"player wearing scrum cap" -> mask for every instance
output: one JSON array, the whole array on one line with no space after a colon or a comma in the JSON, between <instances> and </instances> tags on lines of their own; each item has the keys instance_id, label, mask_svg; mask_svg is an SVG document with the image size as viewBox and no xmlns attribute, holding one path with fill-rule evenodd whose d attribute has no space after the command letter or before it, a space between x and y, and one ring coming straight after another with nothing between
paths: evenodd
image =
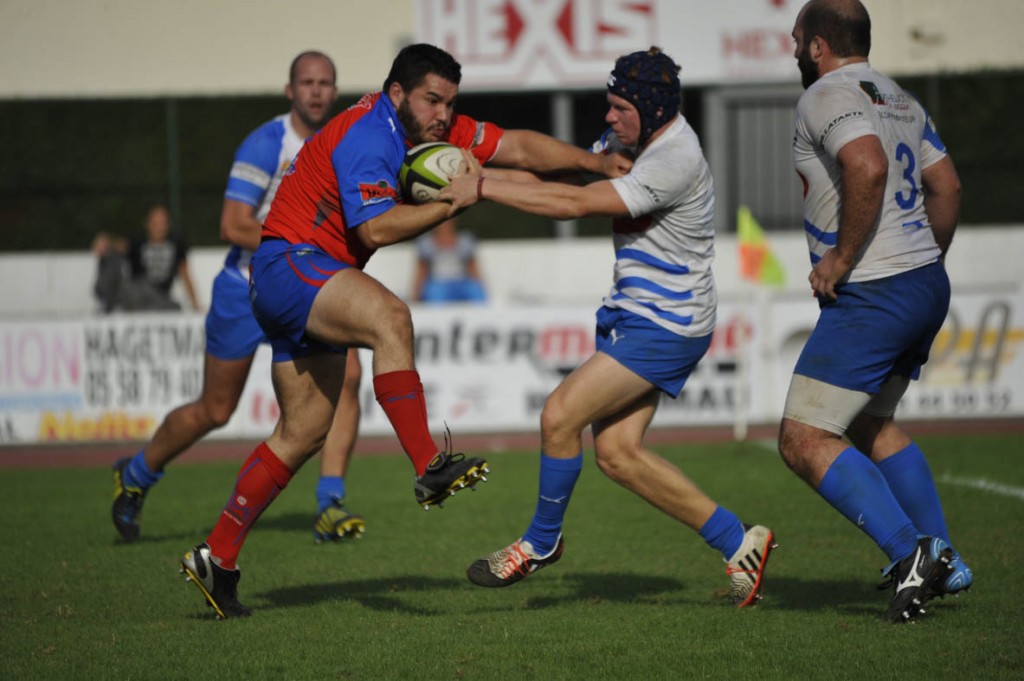
<instances>
[{"instance_id":1,"label":"player wearing scrum cap","mask_svg":"<svg viewBox=\"0 0 1024 681\"><path fill-rule=\"evenodd\" d=\"M562 521L582 464L582 432L589 424L593 428L597 465L608 476L670 516L695 530L726 559L734 603L741 608L759 599L765 566L775 538L767 527L744 525L733 513L714 502L676 467L644 447L643 439L663 393L675 399L709 346L715 323L716 295L711 266L714 253L712 177L696 135L680 112L679 66L656 47L619 57L607 82L608 130L593 148L597 153L626 152L636 156L634 166L626 176L580 186L556 182L540 182L526 174L484 169L482 182L469 175L458 175L440 195L459 209L483 198L557 220L603 215L611 218L616 257L614 284L597 313L596 353L562 382L547 399L541 418L540 490L535 514L523 537L469 566L469 579L480 586L497 587L510 585L562 557Z\"/></svg>"}]
</instances>

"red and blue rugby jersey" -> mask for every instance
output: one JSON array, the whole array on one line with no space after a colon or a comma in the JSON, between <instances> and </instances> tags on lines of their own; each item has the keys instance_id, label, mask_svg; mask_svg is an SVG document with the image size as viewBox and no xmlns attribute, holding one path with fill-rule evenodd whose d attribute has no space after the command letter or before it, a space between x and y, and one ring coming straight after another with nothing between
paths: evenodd
<instances>
[{"instance_id":1,"label":"red and blue rugby jersey","mask_svg":"<svg viewBox=\"0 0 1024 681\"><path fill-rule=\"evenodd\" d=\"M376 92L366 95L357 103L335 117L306 143L285 175L264 224L263 236L281 238L293 243L306 243L314 245L341 261L362 269L372 254L348 229L385 212L402 201L397 175L409 144L390 99ZM466 116L454 114L447 142L470 150L481 163L489 161L496 152L504 130L491 123L482 123Z\"/></svg>"}]
</instances>

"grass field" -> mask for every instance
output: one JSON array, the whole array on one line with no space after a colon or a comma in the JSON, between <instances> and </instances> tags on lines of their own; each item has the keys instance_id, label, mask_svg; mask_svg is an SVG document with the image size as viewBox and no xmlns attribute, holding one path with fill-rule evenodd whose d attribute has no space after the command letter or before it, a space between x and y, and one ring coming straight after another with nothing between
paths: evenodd
<instances>
[{"instance_id":1,"label":"grass field","mask_svg":"<svg viewBox=\"0 0 1024 681\"><path fill-rule=\"evenodd\" d=\"M779 535L762 604L739 612L729 605L722 559L696 536L605 478L588 462L569 510L562 562L507 590L481 590L464 579L470 561L513 540L525 529L533 509L538 458L531 452L491 454L492 481L453 499L443 510L421 511L413 501L410 465L400 455L356 458L348 480L350 506L368 519L366 537L348 544L314 545L311 533L316 464L306 466L256 526L241 556L240 599L255 610L251 619L216 621L196 590L177 574L177 558L191 545L203 539L227 497L239 463L179 464L148 497L141 541L121 545L109 521L112 483L108 468L1 470L0 679L701 679L856 679L1024 679L1024 584L1020 570L1024 556L1024 435L920 438L939 483L954 541L976 573L975 588L963 597L934 602L918 624L898 626L881 621L888 595L874 590L885 556L793 475L769 448L755 443L657 448L718 500L746 520L770 525Z\"/></svg>"}]
</instances>

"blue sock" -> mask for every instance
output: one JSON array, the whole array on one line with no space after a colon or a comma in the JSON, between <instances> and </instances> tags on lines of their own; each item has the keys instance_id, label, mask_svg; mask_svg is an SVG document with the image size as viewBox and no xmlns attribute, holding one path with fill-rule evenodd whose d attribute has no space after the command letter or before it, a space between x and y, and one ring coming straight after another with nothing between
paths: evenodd
<instances>
[{"instance_id":1,"label":"blue sock","mask_svg":"<svg viewBox=\"0 0 1024 681\"><path fill-rule=\"evenodd\" d=\"M745 534L742 524L734 514L723 507L718 506L712 515L700 529L699 533L708 545L722 553L726 560L730 558L737 552L741 545Z\"/></svg>"},{"instance_id":2,"label":"blue sock","mask_svg":"<svg viewBox=\"0 0 1024 681\"><path fill-rule=\"evenodd\" d=\"M132 457L122 474L123 483L127 486L136 487L147 490L158 482L165 475L162 471L158 473L151 471L146 462L144 456L144 450L140 450L137 454Z\"/></svg>"},{"instance_id":3,"label":"blue sock","mask_svg":"<svg viewBox=\"0 0 1024 681\"><path fill-rule=\"evenodd\" d=\"M316 497L318 505L318 511L322 512L330 505L334 499L344 500L345 496L344 478L340 476L320 476L316 490Z\"/></svg>"},{"instance_id":4,"label":"blue sock","mask_svg":"<svg viewBox=\"0 0 1024 681\"><path fill-rule=\"evenodd\" d=\"M877 464L895 497L915 526L924 535L939 537L951 543L941 504L931 471L926 459L916 443L912 442L907 447Z\"/></svg>"},{"instance_id":5,"label":"blue sock","mask_svg":"<svg viewBox=\"0 0 1024 681\"><path fill-rule=\"evenodd\" d=\"M878 468L860 452L852 447L847 447L828 469L820 483L817 491L832 506L871 537L892 561L898 561L912 553L916 545L918 533L915 527L894 496Z\"/></svg>"},{"instance_id":6,"label":"blue sock","mask_svg":"<svg viewBox=\"0 0 1024 681\"><path fill-rule=\"evenodd\" d=\"M539 493L537 507L531 523L523 538L531 543L538 555L545 556L554 550L573 489L582 469L582 450L579 455L571 459L551 458L541 452Z\"/></svg>"}]
</instances>

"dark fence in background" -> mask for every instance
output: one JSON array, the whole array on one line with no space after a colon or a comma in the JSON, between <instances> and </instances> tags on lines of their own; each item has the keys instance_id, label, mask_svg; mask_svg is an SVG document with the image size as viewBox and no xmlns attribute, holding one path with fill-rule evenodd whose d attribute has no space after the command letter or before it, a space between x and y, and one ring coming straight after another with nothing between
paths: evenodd
<instances>
[{"instance_id":1,"label":"dark fence in background","mask_svg":"<svg viewBox=\"0 0 1024 681\"><path fill-rule=\"evenodd\" d=\"M170 204L180 229L191 245L218 245L218 224L224 185L236 146L253 127L288 108L283 96L114 100L0 101L0 250L84 250L99 230L129 236L139 233L147 205L160 200ZM921 98L938 122L942 137L953 153L965 187L963 222L977 224L1024 223L1024 212L1013 198L1024 183L1024 129L1017 124L1017 113L1024 102L1024 72L993 72L968 75L902 79L903 84ZM550 97L545 94L465 94L459 99L459 111L510 128L530 128L549 132L552 126ZM545 237L554 234L551 221L486 204L466 213L463 225L483 238ZM574 93L575 142L586 146L601 134L606 109L604 91ZM706 89L687 89L682 109L699 133L703 133L702 104ZM607 234L606 220L583 220L577 228L581 235ZM359 98L351 93L340 98L337 111Z\"/></svg>"}]
</instances>

